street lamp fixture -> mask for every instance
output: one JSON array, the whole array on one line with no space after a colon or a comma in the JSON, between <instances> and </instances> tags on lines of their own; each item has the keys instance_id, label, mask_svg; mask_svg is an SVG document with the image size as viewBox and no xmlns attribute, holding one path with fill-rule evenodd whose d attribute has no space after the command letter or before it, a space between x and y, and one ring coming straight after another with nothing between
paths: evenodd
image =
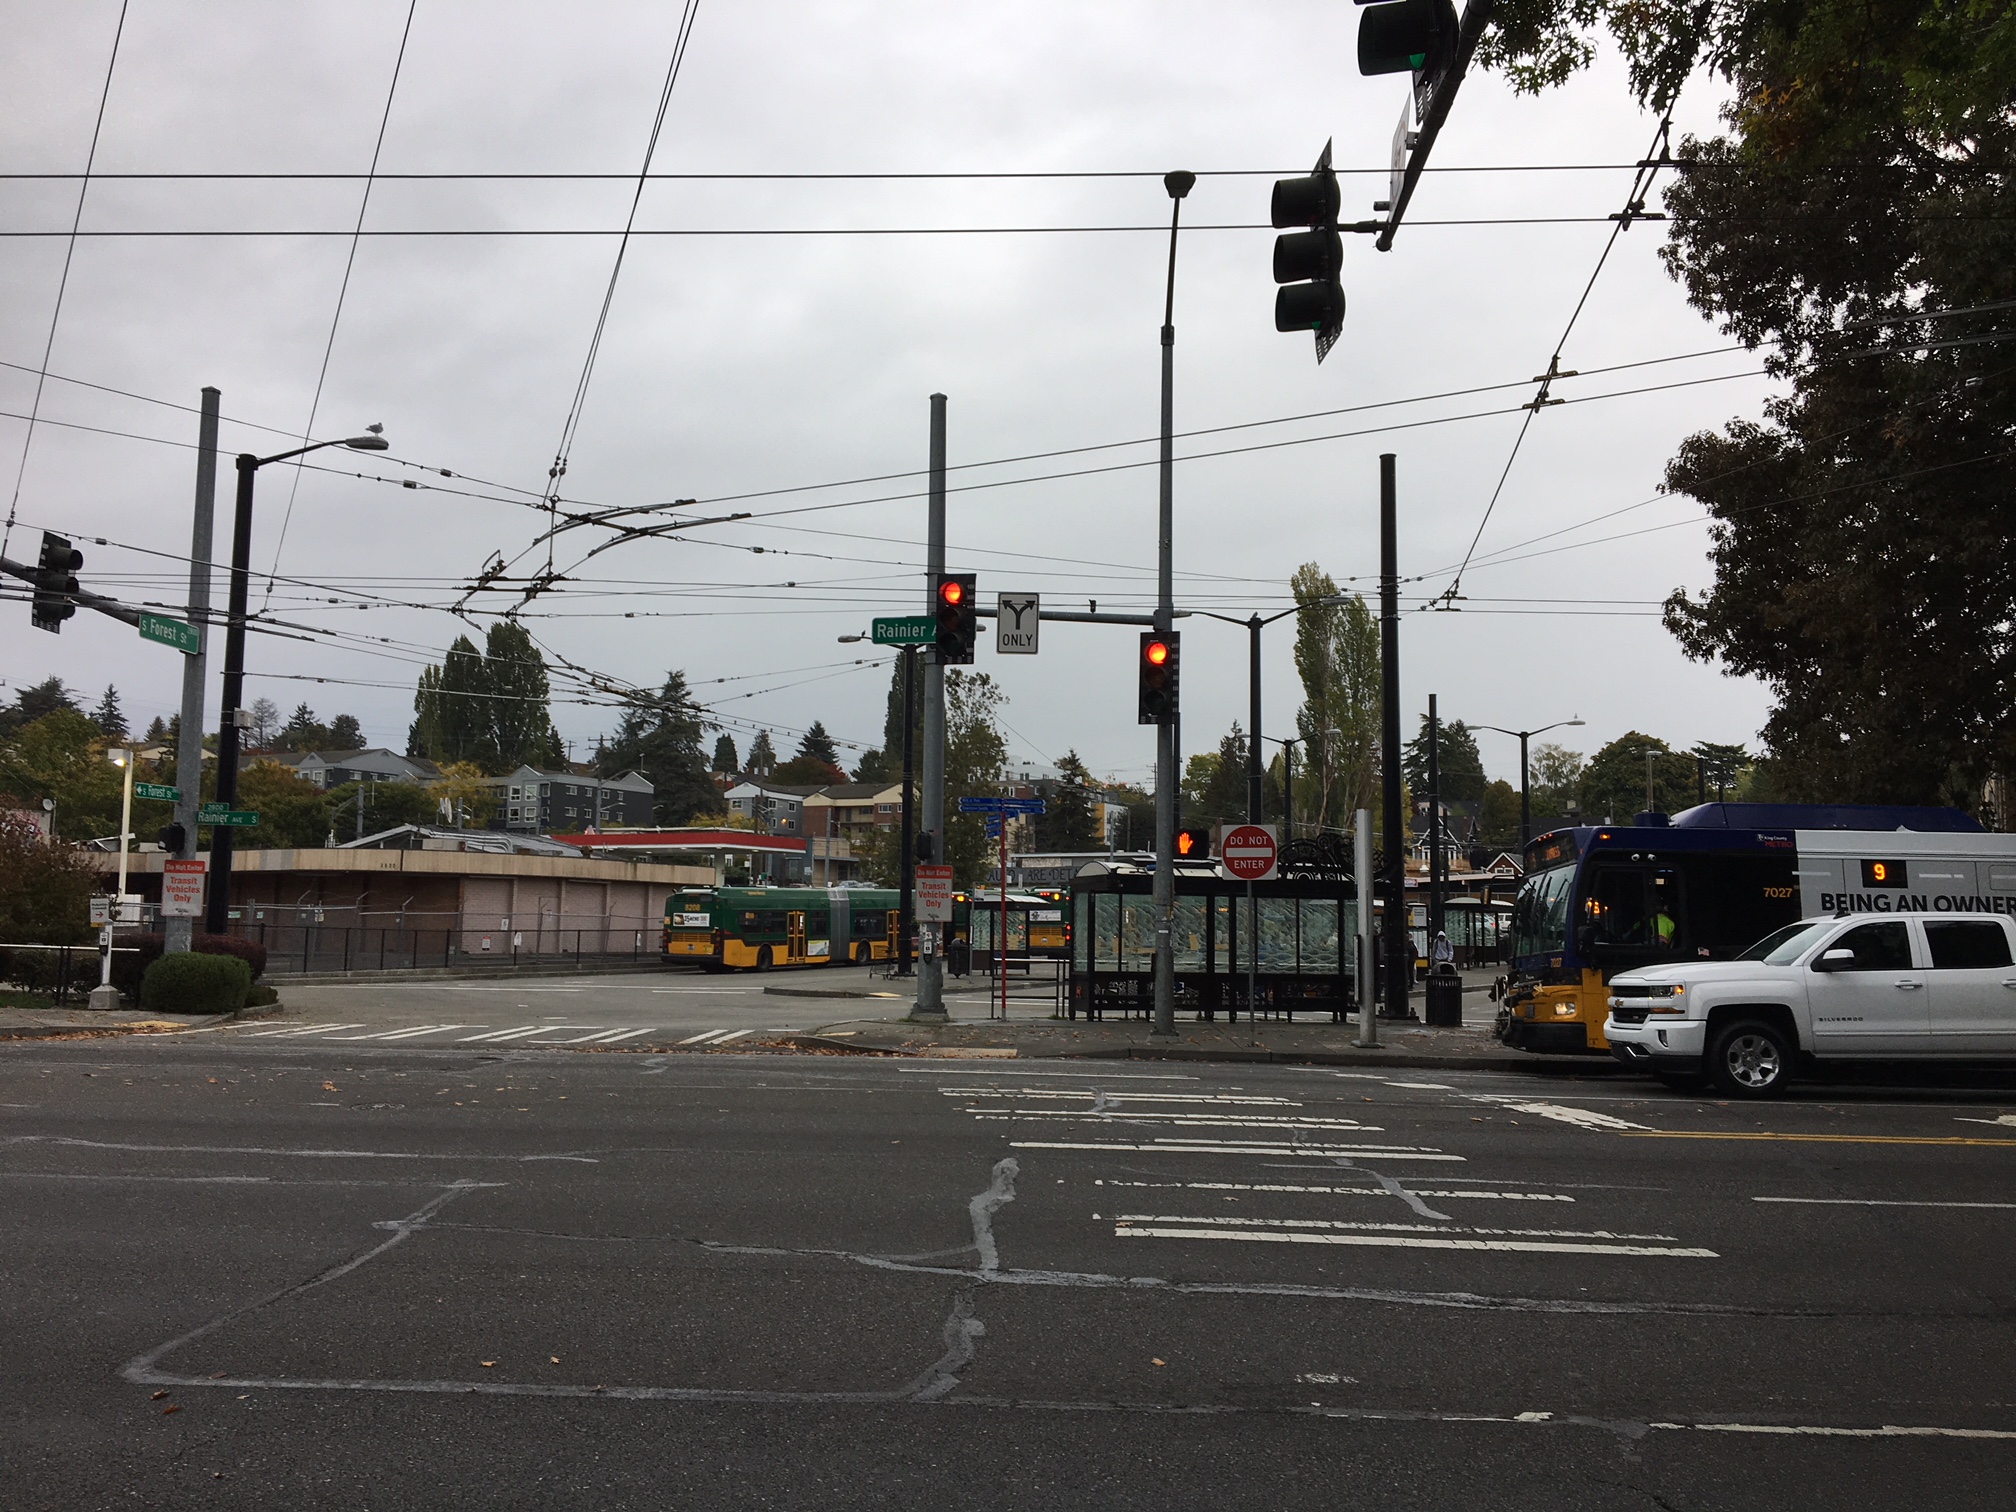
<instances>
[{"instance_id":1,"label":"street lamp fixture","mask_svg":"<svg viewBox=\"0 0 2016 1512\"><path fill-rule=\"evenodd\" d=\"M255 478L259 468L333 446L369 453L389 450L382 424L371 424L362 435L310 444L264 458L247 453L236 457L237 478L221 718L217 750L216 801L228 809L236 800L249 576L249 566ZM210 873L206 918L207 931L219 934L228 932L230 887L235 834L231 827L212 827Z\"/></svg>"},{"instance_id":2,"label":"street lamp fixture","mask_svg":"<svg viewBox=\"0 0 2016 1512\"><path fill-rule=\"evenodd\" d=\"M1533 737L1556 728L1581 727L1585 724L1578 716L1531 730L1512 730L1485 724L1474 725L1469 728L1487 730L1516 737L1520 742L1521 794L1521 813L1519 837L1522 866L1525 846L1531 838L1530 793L1530 775L1528 763L1528 742Z\"/></svg>"}]
</instances>

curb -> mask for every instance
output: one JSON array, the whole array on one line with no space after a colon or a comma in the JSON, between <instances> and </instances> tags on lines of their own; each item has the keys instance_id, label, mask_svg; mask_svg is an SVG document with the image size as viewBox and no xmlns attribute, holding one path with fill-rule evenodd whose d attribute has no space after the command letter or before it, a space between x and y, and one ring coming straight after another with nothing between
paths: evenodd
<instances>
[{"instance_id":1,"label":"curb","mask_svg":"<svg viewBox=\"0 0 2016 1512\"><path fill-rule=\"evenodd\" d=\"M764 986L761 995L793 998L839 1000L867 1002L874 1001L901 1001L905 995L897 992L878 992L837 988L823 988L776 986Z\"/></svg>"}]
</instances>

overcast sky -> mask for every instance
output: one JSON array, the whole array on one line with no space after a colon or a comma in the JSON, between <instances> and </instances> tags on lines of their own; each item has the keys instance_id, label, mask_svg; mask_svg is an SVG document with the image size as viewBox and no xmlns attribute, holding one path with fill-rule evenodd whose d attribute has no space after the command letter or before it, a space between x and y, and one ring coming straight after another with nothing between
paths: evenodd
<instances>
[{"instance_id":1,"label":"overcast sky","mask_svg":"<svg viewBox=\"0 0 2016 1512\"><path fill-rule=\"evenodd\" d=\"M1660 263L1657 222L1620 236L1561 354L1568 370L1507 474L1514 436L1630 188L1635 163L1657 124L1629 100L1615 59L1538 100L1473 75L1435 150L1436 167L1556 170L1431 173L1390 253L1347 237L1344 337L1319 369L1307 338L1272 331L1268 187L1336 142L1348 218L1378 199L1405 81L1356 75L1354 7L1331 0L998 5L702 0L651 167L672 175L1132 172L1113 178L667 181L644 190L640 231L1141 226L1150 230L929 235L640 235L631 240L561 487L574 508L725 499L760 518L602 552L525 620L555 654L624 683L653 685L679 667L745 748L754 725L879 744L886 666L835 638L922 604L922 478L822 487L923 468L930 393L950 396L950 565L1061 608L1152 604L1166 169L1196 170L1177 272L1177 430L1254 427L1179 441L1178 455L1301 442L1178 463L1175 551L1179 608L1273 612L1303 561L1375 590L1378 453L1396 451L1409 607L1447 589L1504 474L1456 613L1410 612L1402 626L1408 731L1434 691L1446 718L1522 727L1582 716L1568 743L1586 752L1632 727L1672 741L1755 741L1764 689L1683 659L1656 615L1666 593L1711 582L1698 507L1656 494L1664 463L1686 434L1758 412L1771 389L1727 339L1690 309ZM377 181L334 320L381 119L380 174L636 174L679 29L679 5L418 0L387 114L409 1L129 0L97 143L97 173L348 174L349 179L94 180L80 222L88 232L337 232L309 236L68 236L78 180L1 180L0 489L19 498L8 556L32 560L43 527L83 544L86 585L138 602L184 598L197 421L200 387L224 392L218 542L229 539L229 453L286 451L307 425L327 347L316 439L383 422L394 460L324 452L327 470L259 475L254 603L320 637L252 639L250 695L360 717L369 740L404 749L414 675L462 628L444 609L492 555L543 568L536 510L581 375L635 181ZM8 1L0 73L6 174L77 174L85 167L122 9L119 0ZM1015 758L1050 761L1072 747L1101 775L1148 778L1153 734L1132 721L1134 631L1052 624L1037 658L979 655L1004 686ZM55 674L93 696L111 681L140 723L179 705L179 657L88 611L48 637L19 602L0 604L0 692ZM1184 740L1194 752L1247 714L1245 632L1195 617L1185 623ZM1286 736L1298 697L1287 622L1267 633L1266 732ZM556 701L555 721L580 755L615 721L612 709ZM1712 130L1720 91L1703 79L1683 97L1674 132ZM32 441L29 414L67 255L69 266ZM1486 767L1517 781L1517 742L1485 734ZM609 534L579 528L554 547L564 569ZM970 465L1114 442L1142 445L1001 466ZM414 231L602 233L370 236Z\"/></svg>"}]
</instances>

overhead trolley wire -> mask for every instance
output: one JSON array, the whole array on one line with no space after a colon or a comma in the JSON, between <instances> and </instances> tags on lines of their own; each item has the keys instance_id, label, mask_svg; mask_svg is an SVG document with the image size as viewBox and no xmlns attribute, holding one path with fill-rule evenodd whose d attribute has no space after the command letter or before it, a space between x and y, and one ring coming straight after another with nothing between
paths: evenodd
<instances>
[{"instance_id":1,"label":"overhead trolley wire","mask_svg":"<svg viewBox=\"0 0 2016 1512\"><path fill-rule=\"evenodd\" d=\"M120 48L129 0L121 2L87 155L87 161L80 182L41 363L17 469L4 528L0 528L0 554L4 554L11 540L42 397L48 364L51 357L89 188Z\"/></svg>"},{"instance_id":2,"label":"overhead trolley wire","mask_svg":"<svg viewBox=\"0 0 2016 1512\"><path fill-rule=\"evenodd\" d=\"M305 447L311 440L342 315L384 142L410 36L417 0L409 0L409 8L402 32L380 122L355 221L308 416L298 441ZM304 458L295 458L290 491L273 552L264 594L269 602L300 485Z\"/></svg>"}]
</instances>

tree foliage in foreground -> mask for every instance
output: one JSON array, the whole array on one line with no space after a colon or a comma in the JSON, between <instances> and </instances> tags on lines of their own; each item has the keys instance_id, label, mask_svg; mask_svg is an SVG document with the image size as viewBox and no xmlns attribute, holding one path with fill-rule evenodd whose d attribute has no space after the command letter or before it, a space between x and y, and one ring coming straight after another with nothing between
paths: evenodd
<instances>
[{"instance_id":1,"label":"tree foliage in foreground","mask_svg":"<svg viewBox=\"0 0 2016 1512\"><path fill-rule=\"evenodd\" d=\"M1502 0L1479 56L1528 90L1546 87L1588 61L1593 28L1607 26L1628 58L1638 98L1661 110L1701 62L1729 89L1722 136L1680 144L1665 259L1693 304L1754 350L1789 389L1763 416L1689 438L1668 466L1667 485L1710 511L1716 583L1703 596L1671 595L1665 620L1689 655L1765 681L1774 698L1765 733L1772 782L1782 798L1968 802L1988 775L2016 772L2016 509L2009 486L2016 392L2008 377L2016 311L1994 307L2016 297L2016 8L1996 0Z\"/></svg>"}]
</instances>

